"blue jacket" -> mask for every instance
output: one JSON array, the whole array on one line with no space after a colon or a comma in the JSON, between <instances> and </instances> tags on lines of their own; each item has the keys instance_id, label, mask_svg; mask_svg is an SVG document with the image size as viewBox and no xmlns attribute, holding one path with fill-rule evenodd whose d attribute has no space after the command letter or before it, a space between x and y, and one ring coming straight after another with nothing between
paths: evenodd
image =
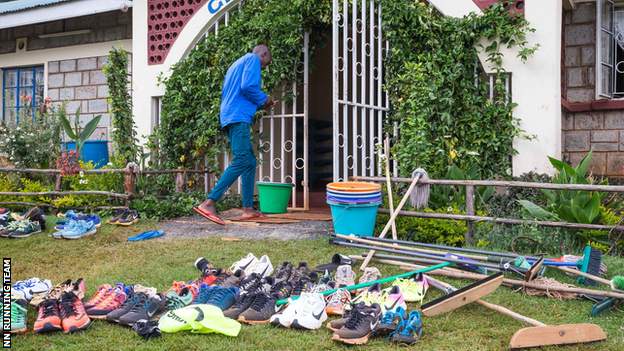
<instances>
[{"instance_id":1,"label":"blue jacket","mask_svg":"<svg viewBox=\"0 0 624 351\"><path fill-rule=\"evenodd\" d=\"M259 57L251 52L241 57L230 66L225 77L222 92L220 111L220 123L222 128L230 124L240 122L244 122L252 124L254 115L259 108L266 104L268 97L261 89L261 63Z\"/></svg>"}]
</instances>

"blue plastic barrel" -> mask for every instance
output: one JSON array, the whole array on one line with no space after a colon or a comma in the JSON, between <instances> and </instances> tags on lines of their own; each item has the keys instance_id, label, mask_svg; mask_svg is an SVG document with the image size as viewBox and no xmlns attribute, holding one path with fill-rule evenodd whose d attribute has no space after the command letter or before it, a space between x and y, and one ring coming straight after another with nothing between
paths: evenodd
<instances>
[{"instance_id":1,"label":"blue plastic barrel","mask_svg":"<svg viewBox=\"0 0 624 351\"><path fill-rule=\"evenodd\" d=\"M109 162L108 145L108 141L104 140L95 140L93 141L86 141L81 151L81 155L80 159L85 162L92 161L96 168L100 168L104 166ZM75 142L64 142L65 150L75 150L76 146Z\"/></svg>"},{"instance_id":2,"label":"blue plastic barrel","mask_svg":"<svg viewBox=\"0 0 624 351\"><path fill-rule=\"evenodd\" d=\"M335 233L346 235L354 235L362 237L369 237L373 236L378 208L381 202L358 204L347 204L330 201L328 200L327 202L331 209L334 228Z\"/></svg>"}]
</instances>

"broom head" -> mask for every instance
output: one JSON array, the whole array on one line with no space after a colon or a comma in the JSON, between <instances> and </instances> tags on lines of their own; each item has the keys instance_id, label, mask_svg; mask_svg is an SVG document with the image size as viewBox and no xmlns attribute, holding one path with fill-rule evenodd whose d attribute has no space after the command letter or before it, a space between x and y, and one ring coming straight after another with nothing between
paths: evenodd
<instances>
[{"instance_id":1,"label":"broom head","mask_svg":"<svg viewBox=\"0 0 624 351\"><path fill-rule=\"evenodd\" d=\"M522 348L539 347L551 345L559 345L585 343L605 340L607 337L606 333L597 325L588 323L582 323L580 324L569 324L550 326L529 327L518 330L513 336L510 341L510 348L515 349Z\"/></svg>"}]
</instances>

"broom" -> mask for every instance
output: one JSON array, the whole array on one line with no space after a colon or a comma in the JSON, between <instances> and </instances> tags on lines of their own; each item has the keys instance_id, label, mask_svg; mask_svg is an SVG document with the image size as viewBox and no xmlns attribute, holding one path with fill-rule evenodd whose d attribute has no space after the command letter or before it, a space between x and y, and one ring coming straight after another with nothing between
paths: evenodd
<instances>
[{"instance_id":1,"label":"broom","mask_svg":"<svg viewBox=\"0 0 624 351\"><path fill-rule=\"evenodd\" d=\"M430 192L430 185L426 182L429 180L427 172L421 168L417 168L412 174L412 181L408 189L395 210L391 214L390 218L378 238L384 238L387 234L389 230L394 223L396 218L409 198L412 205L413 206L419 209L427 206ZM362 271L366 268L373 256L375 251L371 249L360 267ZM425 182L425 184L418 184L421 180Z\"/></svg>"}]
</instances>

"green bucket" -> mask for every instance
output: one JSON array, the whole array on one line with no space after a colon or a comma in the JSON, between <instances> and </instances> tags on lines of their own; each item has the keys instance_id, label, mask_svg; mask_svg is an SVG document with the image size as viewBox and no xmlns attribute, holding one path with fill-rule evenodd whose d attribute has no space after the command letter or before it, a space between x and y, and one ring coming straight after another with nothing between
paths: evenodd
<instances>
[{"instance_id":1,"label":"green bucket","mask_svg":"<svg viewBox=\"0 0 624 351\"><path fill-rule=\"evenodd\" d=\"M259 196L260 210L262 213L275 214L286 213L294 184L290 183L257 182Z\"/></svg>"}]
</instances>

